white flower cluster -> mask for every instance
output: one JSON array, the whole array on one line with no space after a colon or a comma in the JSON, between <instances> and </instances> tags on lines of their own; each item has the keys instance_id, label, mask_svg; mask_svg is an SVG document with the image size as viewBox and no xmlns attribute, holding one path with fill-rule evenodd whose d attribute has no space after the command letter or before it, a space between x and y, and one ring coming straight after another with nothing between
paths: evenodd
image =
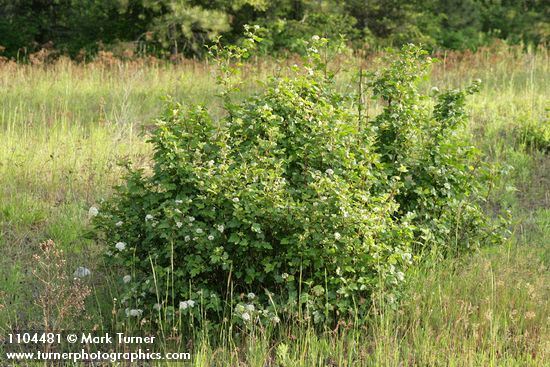
<instances>
[{"instance_id":1,"label":"white flower cluster","mask_svg":"<svg viewBox=\"0 0 550 367\"><path fill-rule=\"evenodd\" d=\"M77 268L73 274L74 277L77 278L83 278L91 275L91 271L87 268L81 266Z\"/></svg>"},{"instance_id":2,"label":"white flower cluster","mask_svg":"<svg viewBox=\"0 0 550 367\"><path fill-rule=\"evenodd\" d=\"M179 304L179 308L180 310L184 310L188 308L193 308L195 304L195 301L194 301L190 299L190 300L185 301L181 301Z\"/></svg>"},{"instance_id":3,"label":"white flower cluster","mask_svg":"<svg viewBox=\"0 0 550 367\"><path fill-rule=\"evenodd\" d=\"M99 211L95 206L93 206L89 208L88 215L90 217L94 217L98 215Z\"/></svg>"},{"instance_id":4,"label":"white flower cluster","mask_svg":"<svg viewBox=\"0 0 550 367\"><path fill-rule=\"evenodd\" d=\"M280 318L269 310L267 309L262 309L260 305L258 310L255 305L251 303L244 304L238 303L235 308L235 315L241 319L245 322L250 322L251 320L255 320L266 319L276 324L280 322ZM254 293L249 293L246 297L250 300L257 298Z\"/></svg>"},{"instance_id":5,"label":"white flower cluster","mask_svg":"<svg viewBox=\"0 0 550 367\"><path fill-rule=\"evenodd\" d=\"M132 309L126 308L125 311L127 317L139 317L142 315L143 311L144 310L138 309Z\"/></svg>"}]
</instances>

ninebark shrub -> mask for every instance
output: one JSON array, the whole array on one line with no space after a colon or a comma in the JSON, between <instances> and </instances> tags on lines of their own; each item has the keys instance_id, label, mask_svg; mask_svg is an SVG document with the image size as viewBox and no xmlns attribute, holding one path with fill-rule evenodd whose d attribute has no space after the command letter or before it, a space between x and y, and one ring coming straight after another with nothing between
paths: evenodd
<instances>
[{"instance_id":1,"label":"ninebark shrub","mask_svg":"<svg viewBox=\"0 0 550 367\"><path fill-rule=\"evenodd\" d=\"M386 106L378 116L367 120L357 107L357 97L338 92L319 52L328 41L315 36L308 45L308 59L303 67L295 66L288 76L273 76L265 83L262 91L238 103L231 100L235 71L229 62L222 62L220 84L224 85L225 117L214 120L204 106L185 106L169 100L150 140L155 150L152 176L130 168L125 184L101 207L95 221L98 233L108 247L108 261L125 269L126 298L122 299L130 317L162 312L170 317L180 314L202 315L219 321L235 312L243 323L265 319L277 321L296 312L322 322L367 311L371 294L383 288L388 299L395 299L408 267L426 249L444 254L476 246L494 233L479 204L488 180L476 150L457 135L460 127L465 121L464 98L479 87L478 81L464 90L436 91L423 96L416 87L432 62L422 50L410 44L388 58L385 68L368 76L371 95ZM230 61L248 56L248 49L233 46L229 49L212 48L220 60ZM249 46L258 38L252 35Z\"/></svg>"}]
</instances>

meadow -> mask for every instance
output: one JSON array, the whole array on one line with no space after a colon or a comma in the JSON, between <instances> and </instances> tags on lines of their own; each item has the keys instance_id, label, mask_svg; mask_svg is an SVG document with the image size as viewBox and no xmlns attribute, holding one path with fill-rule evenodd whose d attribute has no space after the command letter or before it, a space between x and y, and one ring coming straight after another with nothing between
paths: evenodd
<instances>
[{"instance_id":1,"label":"meadow","mask_svg":"<svg viewBox=\"0 0 550 367\"><path fill-rule=\"evenodd\" d=\"M390 307L380 300L373 300L372 316L364 326L341 322L336 329L319 331L306 319L268 329L260 328L220 334L214 339L204 331L198 329L187 344L194 355L189 365L202 366L342 366L347 365L388 366L550 366L550 54L547 50L497 46L472 53L441 54L429 81L441 89L459 87L478 77L483 81L481 92L469 98L467 108L470 118L466 132L488 161L496 163L503 175L487 200L487 211L505 208L511 210L511 237L504 246L486 247L467 255L442 260L426 258L408 277L405 294L397 307ZM64 59L50 65L0 64L0 252L0 333L12 328L43 324L46 316L35 301L38 284L33 270L40 243L51 238L66 256L65 270L70 274L82 265L93 273L86 281L91 290L84 315L66 319L66 329L86 327L101 329L125 324L111 315L111 299L117 296L117 284L102 265L102 248L87 236L90 229L88 210L112 193L112 187L120 182L123 169L118 163L127 159L146 167L153 152L145 139L162 107L161 97L169 95L185 103L200 103L217 108L216 87L211 65L197 62L169 63L142 60L129 62L108 59L80 65ZM274 61L258 62L245 71L261 75L278 67ZM354 88L345 71L339 78L342 88ZM251 83L244 90L244 94L260 87Z\"/></svg>"}]
</instances>

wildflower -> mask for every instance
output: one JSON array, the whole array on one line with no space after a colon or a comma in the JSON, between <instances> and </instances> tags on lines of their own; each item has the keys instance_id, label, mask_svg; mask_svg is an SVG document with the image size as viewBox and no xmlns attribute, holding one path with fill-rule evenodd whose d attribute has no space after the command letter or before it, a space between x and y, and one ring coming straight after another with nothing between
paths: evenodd
<instances>
[{"instance_id":1,"label":"wildflower","mask_svg":"<svg viewBox=\"0 0 550 367\"><path fill-rule=\"evenodd\" d=\"M157 311L160 311L161 309L161 304L157 303L156 302L153 306L153 309Z\"/></svg>"},{"instance_id":2,"label":"wildflower","mask_svg":"<svg viewBox=\"0 0 550 367\"><path fill-rule=\"evenodd\" d=\"M184 310L188 308L188 306L189 306L187 301L181 301L179 304L179 308L180 310Z\"/></svg>"},{"instance_id":3,"label":"wildflower","mask_svg":"<svg viewBox=\"0 0 550 367\"><path fill-rule=\"evenodd\" d=\"M334 171L332 169L328 168L325 172L329 175L333 175L334 173Z\"/></svg>"},{"instance_id":4,"label":"wildflower","mask_svg":"<svg viewBox=\"0 0 550 367\"><path fill-rule=\"evenodd\" d=\"M275 316L271 318L272 322L276 324L280 322L280 318L277 316Z\"/></svg>"},{"instance_id":5,"label":"wildflower","mask_svg":"<svg viewBox=\"0 0 550 367\"><path fill-rule=\"evenodd\" d=\"M192 307L190 308L194 307L195 303L196 302L192 300L188 300L187 302L189 307Z\"/></svg>"},{"instance_id":6,"label":"wildflower","mask_svg":"<svg viewBox=\"0 0 550 367\"><path fill-rule=\"evenodd\" d=\"M196 231L197 234L199 234L203 233L203 230L201 228L197 228Z\"/></svg>"},{"instance_id":7,"label":"wildflower","mask_svg":"<svg viewBox=\"0 0 550 367\"><path fill-rule=\"evenodd\" d=\"M123 282L125 283L129 283L130 282L132 278L131 275L125 275L123 278Z\"/></svg>"},{"instance_id":8,"label":"wildflower","mask_svg":"<svg viewBox=\"0 0 550 367\"><path fill-rule=\"evenodd\" d=\"M208 163L208 164L211 168L214 164L215 163L214 160L210 160Z\"/></svg>"},{"instance_id":9,"label":"wildflower","mask_svg":"<svg viewBox=\"0 0 550 367\"><path fill-rule=\"evenodd\" d=\"M187 242L191 241L189 240L191 239L189 235L188 235L184 237L184 241Z\"/></svg>"},{"instance_id":10,"label":"wildflower","mask_svg":"<svg viewBox=\"0 0 550 367\"><path fill-rule=\"evenodd\" d=\"M176 208L174 211L179 214L181 214L182 213L180 209Z\"/></svg>"},{"instance_id":11,"label":"wildflower","mask_svg":"<svg viewBox=\"0 0 550 367\"><path fill-rule=\"evenodd\" d=\"M220 224L216 226L217 230L221 233L223 233L225 228L223 224Z\"/></svg>"},{"instance_id":12,"label":"wildflower","mask_svg":"<svg viewBox=\"0 0 550 367\"><path fill-rule=\"evenodd\" d=\"M93 206L89 208L88 215L89 217L93 217L97 216L99 212L97 208L94 206Z\"/></svg>"},{"instance_id":13,"label":"wildflower","mask_svg":"<svg viewBox=\"0 0 550 367\"><path fill-rule=\"evenodd\" d=\"M176 199L175 202L177 205L181 204L184 202L182 200Z\"/></svg>"},{"instance_id":14,"label":"wildflower","mask_svg":"<svg viewBox=\"0 0 550 367\"><path fill-rule=\"evenodd\" d=\"M247 304L245 308L246 308L247 311L252 312L255 310L255 306L252 304Z\"/></svg>"},{"instance_id":15,"label":"wildflower","mask_svg":"<svg viewBox=\"0 0 550 367\"><path fill-rule=\"evenodd\" d=\"M286 279L290 276L289 275L288 273L284 273L281 275L282 279Z\"/></svg>"},{"instance_id":16,"label":"wildflower","mask_svg":"<svg viewBox=\"0 0 550 367\"><path fill-rule=\"evenodd\" d=\"M247 297L249 300L253 300L255 298L255 294L251 292L252 293L248 293Z\"/></svg>"},{"instance_id":17,"label":"wildflower","mask_svg":"<svg viewBox=\"0 0 550 367\"><path fill-rule=\"evenodd\" d=\"M434 87L431 88L431 92L433 93L437 93L439 92L439 88L434 86Z\"/></svg>"},{"instance_id":18,"label":"wildflower","mask_svg":"<svg viewBox=\"0 0 550 367\"><path fill-rule=\"evenodd\" d=\"M189 222L194 222L195 220L195 218L193 216L189 216L188 219Z\"/></svg>"},{"instance_id":19,"label":"wildflower","mask_svg":"<svg viewBox=\"0 0 550 367\"><path fill-rule=\"evenodd\" d=\"M402 272L398 272L397 271L396 276L399 281L403 281L405 276L404 277L404 273Z\"/></svg>"},{"instance_id":20,"label":"wildflower","mask_svg":"<svg viewBox=\"0 0 550 367\"><path fill-rule=\"evenodd\" d=\"M244 312L241 316L244 321L249 321L251 317L250 316L247 312Z\"/></svg>"},{"instance_id":21,"label":"wildflower","mask_svg":"<svg viewBox=\"0 0 550 367\"><path fill-rule=\"evenodd\" d=\"M122 226L123 224L123 222L121 221L117 221L119 222L115 223L115 226L118 227Z\"/></svg>"},{"instance_id":22,"label":"wildflower","mask_svg":"<svg viewBox=\"0 0 550 367\"><path fill-rule=\"evenodd\" d=\"M238 197L235 197L231 200L235 203L238 203L240 201Z\"/></svg>"},{"instance_id":23,"label":"wildflower","mask_svg":"<svg viewBox=\"0 0 550 367\"><path fill-rule=\"evenodd\" d=\"M409 253L403 253L402 255L402 259L405 261L410 262L412 259L412 255Z\"/></svg>"},{"instance_id":24,"label":"wildflower","mask_svg":"<svg viewBox=\"0 0 550 367\"><path fill-rule=\"evenodd\" d=\"M313 41L319 41L320 39L321 38L317 35L313 35L312 38Z\"/></svg>"},{"instance_id":25,"label":"wildflower","mask_svg":"<svg viewBox=\"0 0 550 367\"><path fill-rule=\"evenodd\" d=\"M141 315L143 311L140 309L131 309L130 311L129 309L128 315L132 317L137 317L141 316Z\"/></svg>"},{"instance_id":26,"label":"wildflower","mask_svg":"<svg viewBox=\"0 0 550 367\"><path fill-rule=\"evenodd\" d=\"M339 232L335 232L334 235L334 236L336 240L340 240L341 238L341 234Z\"/></svg>"},{"instance_id":27,"label":"wildflower","mask_svg":"<svg viewBox=\"0 0 550 367\"><path fill-rule=\"evenodd\" d=\"M153 217L151 214L147 214L145 218L145 220L146 222L154 218Z\"/></svg>"},{"instance_id":28,"label":"wildflower","mask_svg":"<svg viewBox=\"0 0 550 367\"><path fill-rule=\"evenodd\" d=\"M176 226L179 228L181 228L183 224L183 223L178 221L177 223L176 221Z\"/></svg>"},{"instance_id":29,"label":"wildflower","mask_svg":"<svg viewBox=\"0 0 550 367\"><path fill-rule=\"evenodd\" d=\"M83 267L78 267L73 274L74 277L78 278L82 278L91 275L91 271L87 268Z\"/></svg>"},{"instance_id":30,"label":"wildflower","mask_svg":"<svg viewBox=\"0 0 550 367\"><path fill-rule=\"evenodd\" d=\"M119 250L119 251L123 251L126 247L126 243L122 242L118 242L115 244L115 248Z\"/></svg>"},{"instance_id":31,"label":"wildflower","mask_svg":"<svg viewBox=\"0 0 550 367\"><path fill-rule=\"evenodd\" d=\"M213 239L214 241L214 236L213 235L209 235L208 238L208 240L212 241Z\"/></svg>"}]
</instances>

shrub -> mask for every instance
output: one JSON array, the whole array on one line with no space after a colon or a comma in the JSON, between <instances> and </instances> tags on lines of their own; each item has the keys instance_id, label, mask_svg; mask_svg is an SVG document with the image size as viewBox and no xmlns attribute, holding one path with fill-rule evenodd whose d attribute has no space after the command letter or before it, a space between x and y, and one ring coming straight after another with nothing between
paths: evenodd
<instances>
[{"instance_id":1,"label":"shrub","mask_svg":"<svg viewBox=\"0 0 550 367\"><path fill-rule=\"evenodd\" d=\"M372 75L371 87L375 97L385 100L385 110L372 121L365 121L356 107L355 97L338 92L319 52L328 42L315 36L309 44L307 61L303 67L294 67L289 76L271 77L262 92L237 103L231 100L233 70L227 60L244 58L249 52L233 45L227 50L212 48L221 62L226 116L214 121L204 106L185 106L169 100L150 140L155 150L152 175L130 167L126 182L101 208L94 222L108 247L109 262L124 269L127 294L123 301L134 316L165 310L168 317L177 314L205 315L217 321L235 311L245 323L262 315L277 321L280 314L302 313L318 322L367 310L366 304L377 289L389 289L388 297L393 299L412 259L412 244L430 245L431 238L444 233L439 241L447 240L454 232L483 233L483 227L468 228L451 216L457 208L465 208L463 218L485 218L476 203L475 172L468 165L473 151L447 136L464 121L463 100L477 85L466 90L441 93L432 114L429 110L428 97L420 95L415 87L430 63L421 50L409 45L378 75ZM246 293L249 304L243 305Z\"/></svg>"},{"instance_id":2,"label":"shrub","mask_svg":"<svg viewBox=\"0 0 550 367\"><path fill-rule=\"evenodd\" d=\"M478 91L482 81L476 80L464 90L451 90L440 92L437 87L431 88L428 95L420 93L418 86L435 60L427 56L426 52L412 45L406 45L398 56L392 51L385 58L386 69L368 75L374 98L380 98L385 106L383 110L372 122L376 139L376 150L380 155L380 160L386 175L396 178L400 183L395 198L399 208L397 212L398 219L408 214L415 229L415 251L429 250L440 255L459 252L464 249L475 248L484 242L501 241L503 232L499 222L494 225L480 208L492 183L492 168L482 161L478 150L471 145L462 128L467 120L465 101L467 96Z\"/></svg>"}]
</instances>

